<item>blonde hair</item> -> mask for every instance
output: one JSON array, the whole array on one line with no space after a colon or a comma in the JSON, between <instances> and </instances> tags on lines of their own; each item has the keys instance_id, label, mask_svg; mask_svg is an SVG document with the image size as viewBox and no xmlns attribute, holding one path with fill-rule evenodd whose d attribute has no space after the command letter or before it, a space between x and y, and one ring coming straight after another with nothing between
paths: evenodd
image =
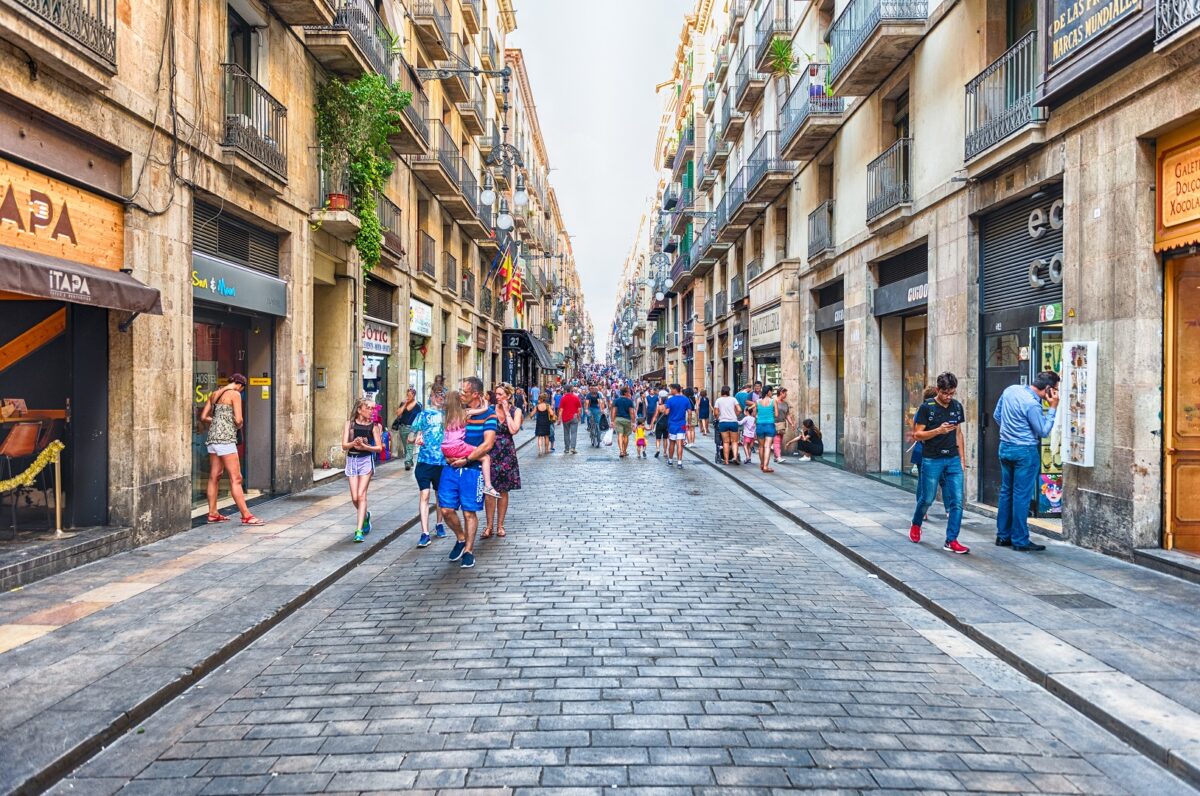
<instances>
[{"instance_id":1,"label":"blonde hair","mask_svg":"<svg viewBox=\"0 0 1200 796\"><path fill-rule=\"evenodd\" d=\"M372 411L372 418L375 405L373 402L364 397L357 399L354 403L349 419L351 423L355 422L359 414L359 410L364 406L369 407Z\"/></svg>"},{"instance_id":2,"label":"blonde hair","mask_svg":"<svg viewBox=\"0 0 1200 796\"><path fill-rule=\"evenodd\" d=\"M459 392L453 390L446 393L443 410L444 414L444 429L455 430L465 427L467 419L467 413Z\"/></svg>"},{"instance_id":3,"label":"blonde hair","mask_svg":"<svg viewBox=\"0 0 1200 796\"><path fill-rule=\"evenodd\" d=\"M498 390L504 390L509 398L515 397L515 391L512 385L506 382L501 382L493 387L493 394Z\"/></svg>"}]
</instances>

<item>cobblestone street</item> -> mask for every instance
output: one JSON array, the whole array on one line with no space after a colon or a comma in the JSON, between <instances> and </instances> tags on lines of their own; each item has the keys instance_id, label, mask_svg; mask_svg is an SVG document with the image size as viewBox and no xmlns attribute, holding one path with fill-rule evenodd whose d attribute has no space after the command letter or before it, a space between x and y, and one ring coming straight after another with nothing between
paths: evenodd
<instances>
[{"instance_id":1,"label":"cobblestone street","mask_svg":"<svg viewBox=\"0 0 1200 796\"><path fill-rule=\"evenodd\" d=\"M709 467L691 463L682 473L654 460L618 460L614 449L538 458L531 445L522 452L523 490L514 494L505 538L479 541L477 568L465 571L446 560L449 541L416 551L414 532L403 535L55 787L54 794L213 794L484 789L498 793L571 788L572 792L763 792L801 789L1071 793L1192 793L1191 788Z\"/></svg>"}]
</instances>

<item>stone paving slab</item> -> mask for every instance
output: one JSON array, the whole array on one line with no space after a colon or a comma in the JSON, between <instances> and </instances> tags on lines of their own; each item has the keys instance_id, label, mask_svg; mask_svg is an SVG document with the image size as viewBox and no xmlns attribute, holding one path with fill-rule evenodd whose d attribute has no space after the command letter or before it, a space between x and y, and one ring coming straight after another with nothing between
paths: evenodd
<instances>
[{"instance_id":1,"label":"stone paving slab","mask_svg":"<svg viewBox=\"0 0 1200 796\"><path fill-rule=\"evenodd\" d=\"M841 792L1191 794L1194 789L761 501L703 466L672 470L654 461L616 461L611 451L550 458L522 457L523 489L512 497L507 538L479 542L473 571L446 560L446 547L391 546L357 568L51 789L53 794L240 793L775 794L815 788Z\"/></svg>"},{"instance_id":2,"label":"stone paving slab","mask_svg":"<svg viewBox=\"0 0 1200 796\"><path fill-rule=\"evenodd\" d=\"M396 462L380 468L370 491L374 530L361 545L351 541L352 511L344 478L254 507L266 526L245 528L236 521L200 527L0 595L0 728L6 740L0 746L0 792L37 788L38 778L59 767L71 765L199 679L208 670L402 533L417 516L417 492L413 475ZM517 441L522 445L532 438L527 429Z\"/></svg>"},{"instance_id":3,"label":"stone paving slab","mask_svg":"<svg viewBox=\"0 0 1200 796\"><path fill-rule=\"evenodd\" d=\"M1080 710L1154 758L1200 783L1200 694L1194 684L1200 671L1200 585L1054 539L1042 538L1048 550L1032 555L994 546L995 520L966 511L960 540L971 548L971 555L959 556L942 552L945 512L936 504L924 526L924 542L912 545L907 536L915 498L899 489L820 463L789 459L767 475L754 466L729 467L713 463L707 444L688 452L816 534L838 550L898 588ZM866 512L877 524L847 521Z\"/></svg>"}]
</instances>

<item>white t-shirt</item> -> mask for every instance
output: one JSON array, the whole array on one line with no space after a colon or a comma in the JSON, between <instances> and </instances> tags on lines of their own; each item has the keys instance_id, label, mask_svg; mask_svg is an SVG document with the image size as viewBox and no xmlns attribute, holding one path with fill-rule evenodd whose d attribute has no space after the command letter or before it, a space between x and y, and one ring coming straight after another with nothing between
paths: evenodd
<instances>
[{"instance_id":1,"label":"white t-shirt","mask_svg":"<svg viewBox=\"0 0 1200 796\"><path fill-rule=\"evenodd\" d=\"M737 412L738 404L737 400L731 396L722 396L716 400L716 407L718 415L718 422L738 422Z\"/></svg>"}]
</instances>

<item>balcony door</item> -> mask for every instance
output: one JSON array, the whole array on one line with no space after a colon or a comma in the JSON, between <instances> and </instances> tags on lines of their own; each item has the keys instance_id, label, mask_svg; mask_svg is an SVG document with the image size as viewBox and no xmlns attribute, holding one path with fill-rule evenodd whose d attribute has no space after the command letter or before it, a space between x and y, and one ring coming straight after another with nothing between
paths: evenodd
<instances>
[{"instance_id":1,"label":"balcony door","mask_svg":"<svg viewBox=\"0 0 1200 796\"><path fill-rule=\"evenodd\" d=\"M250 77L256 77L255 60L255 29L230 5L227 9L227 33L228 37L227 56L227 62L235 64L242 68Z\"/></svg>"},{"instance_id":2,"label":"balcony door","mask_svg":"<svg viewBox=\"0 0 1200 796\"><path fill-rule=\"evenodd\" d=\"M1007 6L1006 37L1006 49L1020 40L1029 33L1037 29L1037 0L1008 0Z\"/></svg>"}]
</instances>

